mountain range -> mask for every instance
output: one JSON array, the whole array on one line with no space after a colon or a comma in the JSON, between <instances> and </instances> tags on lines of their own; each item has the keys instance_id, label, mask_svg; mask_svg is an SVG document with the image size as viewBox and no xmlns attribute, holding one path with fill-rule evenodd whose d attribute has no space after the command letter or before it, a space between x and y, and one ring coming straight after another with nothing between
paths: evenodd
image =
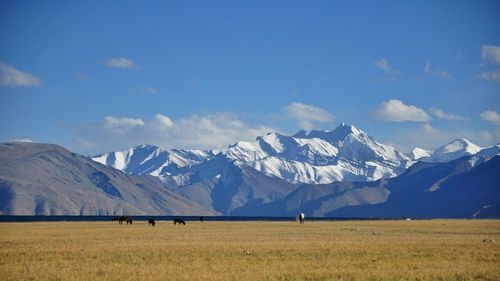
<instances>
[{"instance_id":1,"label":"mountain range","mask_svg":"<svg viewBox=\"0 0 500 281\"><path fill-rule=\"evenodd\" d=\"M310 216L369 217L500 217L500 207L498 198L500 162L500 145L483 149L465 139L455 140L433 151L418 148L406 154L389 145L380 143L356 127L342 124L332 131L300 131L291 137L273 132L249 142L240 141L222 150L193 150L165 149L151 145L142 145L122 151L106 153L92 157L82 156L55 145L28 143L6 143L0 145L0 214L83 214L224 215L292 216L301 211Z\"/></svg>"},{"instance_id":2,"label":"mountain range","mask_svg":"<svg viewBox=\"0 0 500 281\"><path fill-rule=\"evenodd\" d=\"M332 131L322 131L314 130L310 132L300 131L291 137L272 132L253 141L240 141L223 150L184 150L174 149L168 150L152 145L140 145L124 151L111 152L91 157L97 162L123 171L129 174L140 175L148 174L159 177L172 177L181 185L191 182L189 176L199 170L214 170L224 159L238 166L247 166L265 174L295 183L324 184L341 181L370 181L397 176L405 171L417 161L432 162L447 162L462 157L478 153L482 148L465 139L457 139L433 151L417 148L408 154L402 152L391 146L377 142L370 136L354 126L343 123Z\"/></svg>"}]
</instances>

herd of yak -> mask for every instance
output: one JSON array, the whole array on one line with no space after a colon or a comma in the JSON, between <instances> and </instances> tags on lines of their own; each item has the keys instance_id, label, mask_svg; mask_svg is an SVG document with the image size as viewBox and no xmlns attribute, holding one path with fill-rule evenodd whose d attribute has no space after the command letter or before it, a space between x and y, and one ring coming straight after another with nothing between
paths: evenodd
<instances>
[{"instance_id":1,"label":"herd of yak","mask_svg":"<svg viewBox=\"0 0 500 281\"><path fill-rule=\"evenodd\" d=\"M122 217L117 217L112 219L112 221L117 221L120 223L118 224L123 224L125 222L128 226L128 224L132 224L133 221L131 217L127 216L120 216ZM176 216L173 220L174 225L179 224L185 225L186 223L184 220ZM297 219L300 223L300 224L304 223L305 219L305 217L303 213L301 213L297 215ZM148 223L149 226L155 226L155 221L153 218L149 218ZM202 222L204 221L204 217L200 217L199 219L201 223Z\"/></svg>"}]
</instances>

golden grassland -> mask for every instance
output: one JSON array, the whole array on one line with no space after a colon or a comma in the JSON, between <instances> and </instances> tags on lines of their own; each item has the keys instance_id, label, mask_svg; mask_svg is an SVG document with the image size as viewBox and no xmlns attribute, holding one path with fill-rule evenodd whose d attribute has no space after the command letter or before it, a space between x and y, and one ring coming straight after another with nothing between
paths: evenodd
<instances>
[{"instance_id":1,"label":"golden grassland","mask_svg":"<svg viewBox=\"0 0 500 281\"><path fill-rule=\"evenodd\" d=\"M155 227L149 227L146 222L138 221L131 225L120 225L110 222L64 222L0 223L0 280L500 280L500 220L431 220L427 221L371 221L307 222L303 225L293 222L187 222L186 226L173 225L170 221L159 221Z\"/></svg>"}]
</instances>

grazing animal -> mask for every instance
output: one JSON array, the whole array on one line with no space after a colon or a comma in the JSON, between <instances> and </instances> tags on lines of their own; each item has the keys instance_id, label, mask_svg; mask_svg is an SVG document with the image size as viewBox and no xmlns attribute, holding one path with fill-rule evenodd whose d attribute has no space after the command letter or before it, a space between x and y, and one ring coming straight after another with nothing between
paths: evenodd
<instances>
[{"instance_id":1,"label":"grazing animal","mask_svg":"<svg viewBox=\"0 0 500 281\"><path fill-rule=\"evenodd\" d=\"M155 220L152 218L151 217L148 221L148 225L153 226L155 226Z\"/></svg>"},{"instance_id":2,"label":"grazing animal","mask_svg":"<svg viewBox=\"0 0 500 281\"><path fill-rule=\"evenodd\" d=\"M185 225L186 224L185 221L179 218L175 218L173 219L174 225L179 224Z\"/></svg>"},{"instance_id":3,"label":"grazing animal","mask_svg":"<svg viewBox=\"0 0 500 281\"><path fill-rule=\"evenodd\" d=\"M297 217L298 221L299 219L300 224L303 224L305 221L305 217L304 213L299 213Z\"/></svg>"},{"instance_id":4,"label":"grazing animal","mask_svg":"<svg viewBox=\"0 0 500 281\"><path fill-rule=\"evenodd\" d=\"M126 216L122 216L119 218L115 218L111 221L115 221L118 220L119 224L123 224L123 222L126 222L127 226L128 224L132 224L132 219L130 217Z\"/></svg>"}]
</instances>

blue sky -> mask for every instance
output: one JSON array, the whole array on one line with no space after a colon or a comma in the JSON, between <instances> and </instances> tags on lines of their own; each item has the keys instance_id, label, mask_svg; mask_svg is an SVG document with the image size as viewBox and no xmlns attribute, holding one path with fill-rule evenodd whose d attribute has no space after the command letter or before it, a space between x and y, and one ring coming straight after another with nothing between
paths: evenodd
<instances>
[{"instance_id":1,"label":"blue sky","mask_svg":"<svg viewBox=\"0 0 500 281\"><path fill-rule=\"evenodd\" d=\"M341 122L355 125L382 142L392 144L405 151L415 147L434 148L461 136L483 146L500 142L500 1L150 1L0 1L0 141L29 139L36 142L57 143L84 155L125 148L142 143L151 143L167 147L196 148L223 147L239 139L250 140L270 130L291 134L300 129L333 129Z\"/></svg>"}]
</instances>

